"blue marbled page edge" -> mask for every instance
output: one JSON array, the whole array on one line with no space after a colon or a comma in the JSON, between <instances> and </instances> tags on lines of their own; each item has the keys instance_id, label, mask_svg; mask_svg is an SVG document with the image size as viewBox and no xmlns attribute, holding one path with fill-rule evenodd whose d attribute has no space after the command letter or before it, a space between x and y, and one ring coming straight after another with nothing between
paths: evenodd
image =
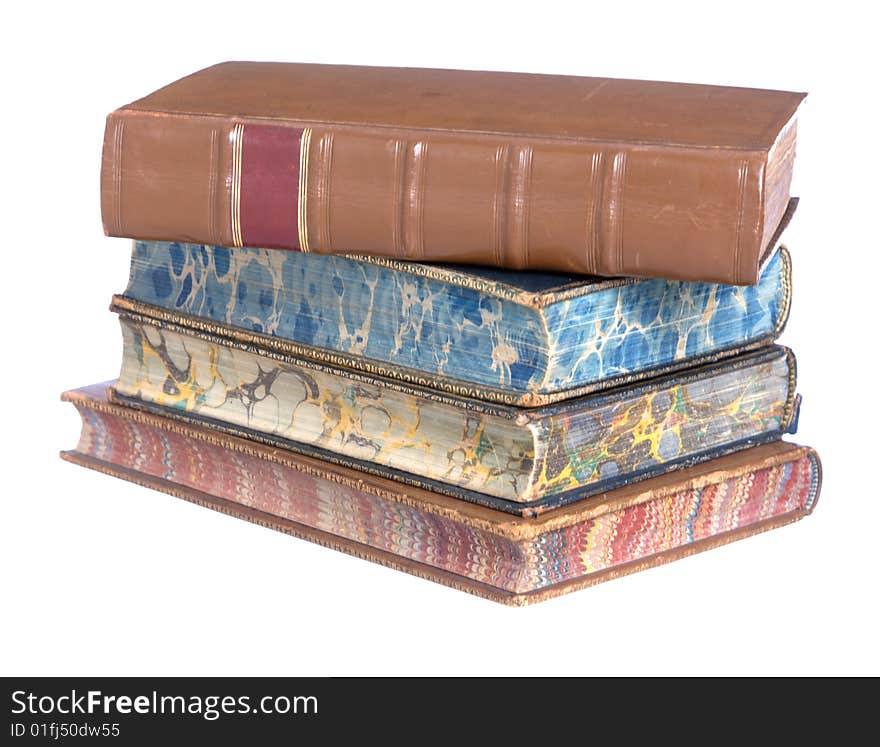
<instances>
[{"instance_id":1,"label":"blue marbled page edge","mask_svg":"<svg viewBox=\"0 0 880 747\"><path fill-rule=\"evenodd\" d=\"M790 303L790 259L782 248L766 264L759 285L746 287L658 280L600 280L586 278L575 284L570 277L441 268L436 266L258 249L229 249L192 244L136 241L126 298L237 330L296 343L320 360L322 351L344 355L349 365L408 380L436 377L438 388L457 389L451 382L462 382L464 395L531 406L681 368L770 341L780 334ZM519 277L521 288L511 284Z\"/></svg>"}]
</instances>

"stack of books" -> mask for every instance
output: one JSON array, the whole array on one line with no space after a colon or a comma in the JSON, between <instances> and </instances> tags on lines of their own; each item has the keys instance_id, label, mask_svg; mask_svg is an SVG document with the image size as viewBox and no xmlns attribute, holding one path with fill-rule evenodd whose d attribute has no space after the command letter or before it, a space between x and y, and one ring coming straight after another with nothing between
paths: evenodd
<instances>
[{"instance_id":1,"label":"stack of books","mask_svg":"<svg viewBox=\"0 0 880 747\"><path fill-rule=\"evenodd\" d=\"M117 381L67 392L83 419L81 442L64 459L504 603L529 603L674 559L799 519L813 510L819 491L820 465L814 450L780 440L795 429L799 407L793 353L775 343L786 322L791 299L791 258L778 240L796 206L790 192L800 94L707 86L536 75L263 63L226 63L195 73L109 115L102 168L102 211L107 234L134 238L129 285L112 303L123 330L123 362Z\"/></svg>"}]
</instances>

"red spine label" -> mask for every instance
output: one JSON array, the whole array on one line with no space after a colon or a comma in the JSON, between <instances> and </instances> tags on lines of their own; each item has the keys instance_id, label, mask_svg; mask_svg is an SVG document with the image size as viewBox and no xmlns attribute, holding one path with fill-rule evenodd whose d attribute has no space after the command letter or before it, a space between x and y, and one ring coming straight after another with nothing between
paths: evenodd
<instances>
[{"instance_id":1,"label":"red spine label","mask_svg":"<svg viewBox=\"0 0 880 747\"><path fill-rule=\"evenodd\" d=\"M243 127L241 159L240 214L241 241L244 246L268 248L300 249L298 235L298 216L300 153L303 130L289 127L256 125L247 124Z\"/></svg>"}]
</instances>

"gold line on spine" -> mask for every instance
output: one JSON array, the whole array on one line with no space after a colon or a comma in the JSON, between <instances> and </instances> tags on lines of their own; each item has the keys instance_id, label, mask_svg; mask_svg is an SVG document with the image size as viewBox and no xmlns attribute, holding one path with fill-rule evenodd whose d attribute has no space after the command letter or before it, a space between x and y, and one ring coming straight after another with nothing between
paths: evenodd
<instances>
[{"instance_id":1,"label":"gold line on spine","mask_svg":"<svg viewBox=\"0 0 880 747\"><path fill-rule=\"evenodd\" d=\"M242 162L243 124L239 123L234 125L231 134L232 158L231 218L233 247L242 247L240 206Z\"/></svg>"},{"instance_id":2,"label":"gold line on spine","mask_svg":"<svg viewBox=\"0 0 880 747\"><path fill-rule=\"evenodd\" d=\"M312 128L304 128L302 133L300 147L300 164L298 194L298 234L300 251L308 253L310 251L308 241L307 212L308 176L309 160L309 152Z\"/></svg>"}]
</instances>

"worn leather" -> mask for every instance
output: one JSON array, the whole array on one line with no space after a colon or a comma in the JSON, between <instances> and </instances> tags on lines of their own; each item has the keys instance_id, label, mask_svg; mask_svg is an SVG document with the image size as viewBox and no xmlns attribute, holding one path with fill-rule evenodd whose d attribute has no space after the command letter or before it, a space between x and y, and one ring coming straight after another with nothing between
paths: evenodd
<instances>
[{"instance_id":1,"label":"worn leather","mask_svg":"<svg viewBox=\"0 0 880 747\"><path fill-rule=\"evenodd\" d=\"M248 243L235 212L238 205L262 204L248 184L285 183L284 174L264 178L257 161L242 163L235 139L243 136L246 155L267 126L295 128L305 153L290 169L304 168L298 191L278 203L299 214L297 233L289 216L275 222L292 230L264 246L329 253L353 252L425 261L455 262L605 275L629 275L748 284L757 281L759 263L787 206L796 134L795 114L804 94L724 87L526 74L270 63L229 62L193 74L109 115L102 172L102 208L106 233L145 239L180 240L233 246ZM263 153L261 165L285 162L282 152L277 159Z\"/></svg>"}]
</instances>

